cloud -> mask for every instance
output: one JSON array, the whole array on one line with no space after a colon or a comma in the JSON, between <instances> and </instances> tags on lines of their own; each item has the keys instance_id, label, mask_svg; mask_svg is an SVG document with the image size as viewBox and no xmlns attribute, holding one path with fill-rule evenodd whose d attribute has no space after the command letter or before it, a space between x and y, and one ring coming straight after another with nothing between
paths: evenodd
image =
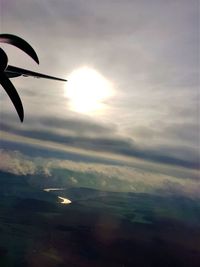
<instances>
[{"instance_id":1,"label":"cloud","mask_svg":"<svg viewBox=\"0 0 200 267\"><path fill-rule=\"evenodd\" d=\"M0 170L3 171L10 172L18 175L22 175L35 174L37 168L34 163L30 160L24 158L19 152L15 151L9 152L4 152L1 148L0 150Z\"/></svg>"},{"instance_id":2,"label":"cloud","mask_svg":"<svg viewBox=\"0 0 200 267\"><path fill-rule=\"evenodd\" d=\"M166 164L165 174L171 174L175 168L184 167L185 176L199 167L198 137L199 133L199 89L199 67L198 56L199 52L198 27L198 1L192 0L159 1L155 0L125 1L51 1L30 1L20 0L16 2L4 0L2 5L3 9L2 18L2 31L17 34L31 43L38 53L41 62L39 69L21 53L15 49L7 46L10 62L8 63L42 72L65 77L76 68L86 64L95 68L114 84L116 94L107 103L109 107L106 114L95 118L71 112L68 107L68 99L63 97L64 85L52 81L20 78L14 80L24 104L25 112L25 121L23 125L19 124L12 104L5 94L1 93L0 103L2 111L0 129L5 132L1 135L1 147L10 148L15 148L28 154L62 158L66 156L75 161L79 159L93 162L97 160L97 153L111 154L110 162L120 162L112 159L117 156L128 157L132 160L144 160L149 169L151 163L157 163L157 172L161 170L161 165Z\"/></svg>"},{"instance_id":3,"label":"cloud","mask_svg":"<svg viewBox=\"0 0 200 267\"><path fill-rule=\"evenodd\" d=\"M86 187L89 187L110 190L137 192L161 193L168 194L182 194L191 197L199 197L200 187L200 181L191 179L167 175L155 172L150 172L140 168L136 168L128 166L124 166L108 164L83 162L78 162L67 160L60 160L53 158L28 157L16 151L15 152L11 151L0 150L0 160L1 158L0 170L10 172L19 175L40 175L40 179L45 178L45 180L52 176L54 181L58 176L60 171L65 170L61 175L62 179L66 181L66 185L82 186L83 181ZM40 180L42 185L44 181ZM73 177L71 173L71 172L73 172Z\"/></svg>"},{"instance_id":4,"label":"cloud","mask_svg":"<svg viewBox=\"0 0 200 267\"><path fill-rule=\"evenodd\" d=\"M155 145L150 147L148 144L143 146L137 144L130 138L118 136L116 132L111 128L89 122L78 120L62 120L57 119L55 122L52 120L47 118L40 121L41 125L43 124L45 128L34 129L34 127L30 128L19 128L5 123L1 123L1 129L5 131L29 138L40 142L41 146L43 146L42 141L47 142L54 142L55 145L61 146L62 145L77 149L88 150L98 152L103 152L141 159L154 162L165 164L181 166L186 168L197 169L199 168L199 152L192 147L181 145L176 145L162 144ZM172 135L176 134L177 139L185 136L183 134L176 126L174 130L173 128L167 133ZM57 125L51 129L45 126L48 125L53 126L53 122ZM162 132L160 132L157 138L162 137ZM144 131L148 136L148 128ZM59 127L61 127L62 133L59 132ZM23 139L19 142L23 143ZM63 128L62 125L66 125ZM191 134L189 131L189 137Z\"/></svg>"}]
</instances>

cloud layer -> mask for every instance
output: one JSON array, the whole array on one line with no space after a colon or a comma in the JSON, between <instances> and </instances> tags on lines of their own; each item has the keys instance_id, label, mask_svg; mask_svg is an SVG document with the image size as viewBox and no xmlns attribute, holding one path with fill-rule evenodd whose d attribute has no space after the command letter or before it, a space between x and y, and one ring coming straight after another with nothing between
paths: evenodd
<instances>
[{"instance_id":1,"label":"cloud layer","mask_svg":"<svg viewBox=\"0 0 200 267\"><path fill-rule=\"evenodd\" d=\"M85 186L105 190L126 191L139 193L144 192L149 193L176 194L183 194L188 197L199 197L200 189L200 181L194 180L187 178L183 178L167 175L160 173L146 171L141 169L132 167L98 163L78 162L67 160L60 160L53 158L48 159L36 157L28 157L18 152L0 150L0 170L5 171L19 175L30 175L37 180L37 175L42 176L44 181L40 180L40 184L48 184L47 179L52 176L55 183L61 169L62 173L62 185L69 186L82 186L82 180L86 180L84 182Z\"/></svg>"},{"instance_id":2,"label":"cloud layer","mask_svg":"<svg viewBox=\"0 0 200 267\"><path fill-rule=\"evenodd\" d=\"M122 165L121 159L115 157L124 157L126 163L142 161L142 170L151 172L150 165L155 164L153 170L162 171L164 175L178 174L192 179L198 176L196 172L199 167L199 73L199 10L199 4L197 0L149 1L145 0L127 1L85 1L81 0L53 1L30 1L20 0L16 2L3 0L1 4L2 13L1 18L1 31L16 34L24 38L31 43L38 53L41 63L39 67L34 65L27 57L12 47L3 46L9 56L9 63L15 65L57 76L66 77L76 69L82 66L88 66L95 69L108 80L112 82L115 93L111 98L105 101L106 113L87 115L70 111L70 99L64 97L65 85L51 81L21 78L12 80L18 89L25 107L25 121L23 125L19 124L13 107L5 93L1 89L0 96L1 115L0 119L1 141L0 147L6 149L15 149L29 155L61 159L68 155L72 161L80 160L87 162L99 161L104 162ZM35 171L35 167L24 159L25 167L16 161L17 170L23 169L24 173ZM5 156L7 160L12 162L12 157Z\"/></svg>"}]
</instances>

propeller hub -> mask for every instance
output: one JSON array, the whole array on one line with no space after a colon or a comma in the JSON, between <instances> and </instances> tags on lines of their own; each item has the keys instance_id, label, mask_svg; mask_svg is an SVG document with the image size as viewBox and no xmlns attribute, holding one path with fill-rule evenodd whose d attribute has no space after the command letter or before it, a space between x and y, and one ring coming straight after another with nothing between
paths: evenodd
<instances>
[{"instance_id":1,"label":"propeller hub","mask_svg":"<svg viewBox=\"0 0 200 267\"><path fill-rule=\"evenodd\" d=\"M4 71L6 69L8 62L8 58L6 54L3 49L0 48L0 71Z\"/></svg>"}]
</instances>

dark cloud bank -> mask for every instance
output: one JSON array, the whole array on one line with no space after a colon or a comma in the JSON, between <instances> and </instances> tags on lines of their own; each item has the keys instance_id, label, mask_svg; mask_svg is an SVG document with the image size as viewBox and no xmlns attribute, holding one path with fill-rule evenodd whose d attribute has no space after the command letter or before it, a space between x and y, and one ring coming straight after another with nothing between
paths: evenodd
<instances>
[{"instance_id":1,"label":"dark cloud bank","mask_svg":"<svg viewBox=\"0 0 200 267\"><path fill-rule=\"evenodd\" d=\"M149 161L183 167L193 169L199 169L199 154L193 149L186 146L174 146L172 147L161 145L151 149L137 145L132 139L126 138L118 137L115 130L107 126L84 121L71 119L67 120L61 119L53 120L50 118L41 118L40 123L44 126L53 125L54 131L50 131L48 127L41 129L33 129L15 127L6 123L1 123L0 128L4 131L22 136L29 137L37 140L49 141L71 147L100 152L107 152L119 155L137 158ZM64 129L71 130L72 134L66 133L61 134L57 132L60 129ZM11 140L10 142L15 142L17 141Z\"/></svg>"}]
</instances>

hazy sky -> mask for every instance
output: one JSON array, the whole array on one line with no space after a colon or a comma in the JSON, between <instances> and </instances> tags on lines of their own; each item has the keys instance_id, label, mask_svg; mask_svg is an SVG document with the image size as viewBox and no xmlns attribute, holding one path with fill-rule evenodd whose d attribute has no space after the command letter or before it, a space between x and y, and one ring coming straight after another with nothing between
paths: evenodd
<instances>
[{"instance_id":1,"label":"hazy sky","mask_svg":"<svg viewBox=\"0 0 200 267\"><path fill-rule=\"evenodd\" d=\"M17 0L1 0L0 28L2 33L12 33L25 39L35 48L40 60L39 67L29 58L16 48L6 45L1 45L8 54L10 64L69 79L68 84L47 80L20 77L12 80L22 99L25 111L25 122L21 124L7 95L1 90L0 94L1 120L1 139L2 157L6 150L18 150L33 157L58 157L83 160L90 162L98 161L111 162L117 164L139 166L140 171L152 171L151 163L155 172L190 178L198 178L199 156L198 147L199 141L199 0L193 0L122 0L105 1L89 0ZM79 96L69 96L68 91L73 91L72 78L79 84ZM93 80L92 85L83 80L87 76ZM92 107L86 113L80 105ZM92 95L90 86L95 93ZM101 95L105 90L105 96ZM76 156L72 157L73 152Z\"/></svg>"}]
</instances>

